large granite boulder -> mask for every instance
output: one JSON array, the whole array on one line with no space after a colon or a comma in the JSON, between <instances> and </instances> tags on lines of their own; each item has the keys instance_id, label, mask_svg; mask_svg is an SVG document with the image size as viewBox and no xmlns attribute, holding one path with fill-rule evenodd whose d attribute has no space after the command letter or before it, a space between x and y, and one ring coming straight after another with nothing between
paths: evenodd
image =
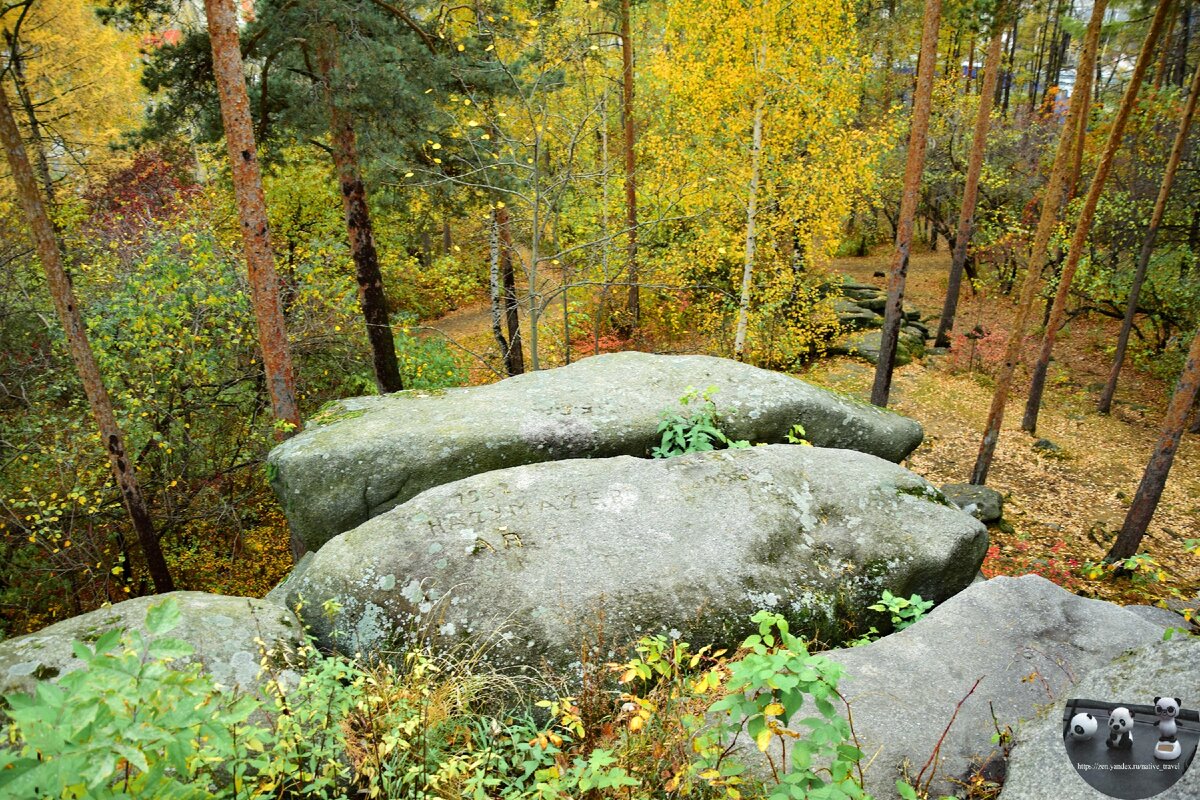
<instances>
[{"instance_id":1,"label":"large granite boulder","mask_svg":"<svg viewBox=\"0 0 1200 800\"><path fill-rule=\"evenodd\" d=\"M989 542L984 525L947 503L936 489L911 472L876 457L852 451L788 445L773 445L652 460L624 457L559 461L494 471L430 489L402 505L330 540L286 585L289 606L303 598L304 618L321 643L364 652L422 639L444 649L470 643L500 668L549 666L569 671L585 638L595 645L602 627L605 649L594 654L602 660L642 635L673 630L694 645L736 646L752 628L749 618L760 608L773 608L788 617L794 629L831 641L850 633L884 589L942 600L965 588L975 576ZM331 599L338 612L330 618L322 608Z\"/></svg>"},{"instance_id":2,"label":"large granite boulder","mask_svg":"<svg viewBox=\"0 0 1200 800\"><path fill-rule=\"evenodd\" d=\"M898 797L894 783L906 773L914 779L930 757L960 701L962 705L939 751L931 797L955 794L957 780L994 753L992 710L1001 726L1014 726L1054 703L1061 714L1061 701L1080 693L1074 683L1091 669L1107 663L1125 650L1162 639L1164 628L1111 603L1079 597L1038 576L1029 575L1018 578L998 577L974 585L942 604L915 625L865 646L828 652L827 657L843 666L846 674L839 686L850 705L854 726L867 760L866 787L876 800ZM766 768L752 742L742 742L738 748L758 772ZM1048 788L1059 784L1046 780L1043 792L1017 796L1031 798L1062 797ZM1058 755L1070 773L1060 741ZM1061 773L1056 781L1067 782L1072 776ZM1200 696L1200 687L1191 686L1192 696ZM1002 798L1010 800L1007 785ZM979 686L967 696L978 679Z\"/></svg>"},{"instance_id":3,"label":"large granite boulder","mask_svg":"<svg viewBox=\"0 0 1200 800\"><path fill-rule=\"evenodd\" d=\"M268 477L283 505L293 532L311 549L432 487L491 470L524 464L581 457L646 456L659 439L657 430L664 409L679 409L679 400L687 388L718 387L713 397L726 433L732 438L760 442L783 442L794 424L802 424L813 445L861 450L898 463L918 446L923 436L918 422L816 387L793 377L728 360L702 356L658 356L633 351L589 358L567 367L526 374L488 385L432 393L412 392L344 400L309 423L305 430L273 450L268 459Z\"/></svg>"},{"instance_id":4,"label":"large granite boulder","mask_svg":"<svg viewBox=\"0 0 1200 800\"><path fill-rule=\"evenodd\" d=\"M1068 696L1060 696L1035 719L1017 729L1016 739L1002 795L1003 800L1039 800L1050 797L1060 800L1092 800L1103 795L1091 787L1076 773L1064 747L1062 718L1067 699L1077 698L1132 704L1152 704L1155 696L1180 697L1188 710L1200 707L1200 638L1177 635L1168 640L1147 644L1131 652L1112 651L1103 665L1085 674ZM1161 800L1194 800L1200 796L1200 763L1199 759L1167 790L1153 796ZM1147 735L1144 727L1136 735ZM1148 735L1156 736L1151 728Z\"/></svg>"},{"instance_id":5,"label":"large granite boulder","mask_svg":"<svg viewBox=\"0 0 1200 800\"><path fill-rule=\"evenodd\" d=\"M72 642L91 643L113 628L138 631L145 637L149 636L145 623L147 609L169 597L176 598L181 612L181 623L168 635L189 642L195 653L176 662L180 667L198 661L215 682L231 690L245 692L257 691L262 650L256 640L260 639L269 646L298 646L303 640L301 625L292 612L262 600L186 591L136 598L59 622L34 633L0 642L0 693L32 692L39 680L54 680L85 665L73 655Z\"/></svg>"}]
</instances>

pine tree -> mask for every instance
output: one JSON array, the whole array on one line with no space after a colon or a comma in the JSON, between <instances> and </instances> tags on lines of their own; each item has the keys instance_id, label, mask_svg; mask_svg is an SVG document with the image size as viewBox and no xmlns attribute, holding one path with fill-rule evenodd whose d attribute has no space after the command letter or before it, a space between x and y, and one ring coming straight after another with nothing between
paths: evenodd
<instances>
[{"instance_id":1,"label":"pine tree","mask_svg":"<svg viewBox=\"0 0 1200 800\"><path fill-rule=\"evenodd\" d=\"M88 340L86 327L70 278L66 272L58 239L42 197L6 93L0 88L0 142L4 147L17 191L17 196L28 225L51 292L53 302L67 339L68 349L81 381L124 503L137 536L156 590L161 593L174 591L174 584L161 549L160 543L125 446L124 436L116 421L111 401Z\"/></svg>"},{"instance_id":2,"label":"pine tree","mask_svg":"<svg viewBox=\"0 0 1200 800\"><path fill-rule=\"evenodd\" d=\"M1074 276L1084 251L1098 204L1130 116L1136 104L1139 91L1153 57L1155 45L1164 26L1172 0L1161 0L1143 44L1117 113L1110 129L1109 138L1098 165L1074 231L1066 262L1062 270L1050 315L1043 335L1039 353L1034 369L1025 411L1022 421L1022 429L1031 433L1035 431L1050 360L1058 331L1064 323L1067 301Z\"/></svg>"},{"instance_id":3,"label":"pine tree","mask_svg":"<svg viewBox=\"0 0 1200 800\"><path fill-rule=\"evenodd\" d=\"M925 0L921 45L902 195L897 225L896 250L888 280L888 292L880 349L870 401L875 405L887 407L900 328L903 321L903 297L912 241L914 219L919 199L920 184L925 162L926 142L932 99L941 11L941 0Z\"/></svg>"},{"instance_id":4,"label":"pine tree","mask_svg":"<svg viewBox=\"0 0 1200 800\"><path fill-rule=\"evenodd\" d=\"M1075 92L1071 99L1066 119L1060 132L1052 169L1042 201L1041 213L1032 244L1016 312L1006 344L1004 359L997 377L989 412L970 482L977 485L984 485L999 439L1007 399L1015 371L1020 359L1020 352L1034 301L1042 282L1042 273L1046 265L1050 239L1058 220L1083 111L1087 100L1083 92ZM1080 57L1078 72L1094 70L1107 0L1095 0Z\"/></svg>"},{"instance_id":5,"label":"pine tree","mask_svg":"<svg viewBox=\"0 0 1200 800\"><path fill-rule=\"evenodd\" d=\"M1154 208L1145 235L1139 255L1117 344L1112 367L1098 404L1098 412L1105 414L1109 413L1118 382L1138 305L1140 294L1147 272L1158 231L1163 219L1176 174L1184 151L1200 94L1200 62L1197 63L1171 152L1168 159Z\"/></svg>"}]
</instances>

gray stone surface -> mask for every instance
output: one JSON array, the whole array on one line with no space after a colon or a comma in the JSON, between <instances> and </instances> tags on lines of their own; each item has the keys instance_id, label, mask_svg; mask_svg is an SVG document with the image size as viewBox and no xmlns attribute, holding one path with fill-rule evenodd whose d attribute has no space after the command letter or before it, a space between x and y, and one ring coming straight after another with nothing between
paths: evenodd
<instances>
[{"instance_id":1,"label":"gray stone surface","mask_svg":"<svg viewBox=\"0 0 1200 800\"><path fill-rule=\"evenodd\" d=\"M495 471L434 488L328 542L289 588L288 605L303 596L306 620L322 643L365 652L424 635L439 648L487 646L486 657L501 668L536 666L544 660L569 673L585 637L593 642L602 618L606 651L595 653L602 662L642 635L674 630L693 645L736 646L752 628L749 619L758 608L775 608L789 617L794 629L825 637L843 636L885 588L904 596L914 593L941 600L965 588L976 574L989 542L982 524L948 504L934 487L898 465L856 451L776 445L651 460L629 458L560 461ZM331 598L342 608L331 622L320 609Z\"/></svg>"},{"instance_id":2,"label":"gray stone surface","mask_svg":"<svg viewBox=\"0 0 1200 800\"><path fill-rule=\"evenodd\" d=\"M1147 620L1161 625L1165 628L1178 628L1194 630L1194 626L1180 614L1167 608L1147 605L1132 605L1124 607L1129 611L1138 615Z\"/></svg>"},{"instance_id":3,"label":"gray stone surface","mask_svg":"<svg viewBox=\"0 0 1200 800\"><path fill-rule=\"evenodd\" d=\"M848 300L839 300L834 303L834 308L838 322L843 330L856 330L882 327L884 318L876 312L860 306Z\"/></svg>"},{"instance_id":4,"label":"gray stone surface","mask_svg":"<svg viewBox=\"0 0 1200 800\"><path fill-rule=\"evenodd\" d=\"M1114 702L1150 704L1155 696L1178 696L1186 709L1200 707L1200 637L1175 636L1170 641L1156 641L1127 654L1114 650L1105 664L1087 673L1068 696L1059 697L1036 718L1019 727L1001 800L1093 800L1104 796L1084 782L1075 771L1063 747L1061 718L1067 698L1073 697ZM1193 763L1180 780L1168 790L1155 796L1157 800L1194 800L1200 796L1200 763Z\"/></svg>"},{"instance_id":5,"label":"gray stone surface","mask_svg":"<svg viewBox=\"0 0 1200 800\"><path fill-rule=\"evenodd\" d=\"M1079 694L1071 685L1089 670L1109 662L1122 651L1162 639L1162 627L1113 604L1079 597L1038 576L1028 575L1020 578L998 577L974 585L945 602L912 627L862 647L832 651L827 655L847 670L839 687L851 705L855 728L870 766L866 770L867 789L878 800L898 797L893 785L906 768L913 779L929 758L957 705L980 677L980 685L964 703L941 748L931 797L953 794L956 788L950 779L965 775L974 759L992 754L994 730L989 702L1002 726L1033 718L1043 707ZM757 770L764 769L751 742L739 747ZM1040 799L1060 796L1049 792L1017 796ZM1062 773L1055 779L1062 783L1073 776ZM1200 696L1200 689L1193 687L1191 696ZM1005 787L1002 800L1011 800ZM1061 742L1056 756L1063 756Z\"/></svg>"},{"instance_id":6,"label":"gray stone surface","mask_svg":"<svg viewBox=\"0 0 1200 800\"><path fill-rule=\"evenodd\" d=\"M828 349L829 353L837 355L847 355L861 358L873 364L877 363L880 355L882 333L879 329L851 334L837 341L833 346ZM901 366L911 363L914 357L913 346L911 337L902 335L898 338L896 351L895 366Z\"/></svg>"},{"instance_id":7,"label":"gray stone surface","mask_svg":"<svg viewBox=\"0 0 1200 800\"><path fill-rule=\"evenodd\" d=\"M178 660L180 666L198 660L218 684L240 691L254 691L257 687L261 656L258 638L272 646L276 643L293 646L301 642L302 629L295 615L277 605L256 599L180 591L132 599L60 622L34 633L0 642L0 694L18 691L31 692L39 679L53 680L84 665L72 652L72 641L91 642L113 628L139 630L146 637L145 619L148 608L169 596L178 599L182 618L180 625L167 635L187 641L195 650L194 656Z\"/></svg>"},{"instance_id":8,"label":"gray stone surface","mask_svg":"<svg viewBox=\"0 0 1200 800\"><path fill-rule=\"evenodd\" d=\"M719 387L713 398L728 436L753 442L783 442L791 426L800 422L813 445L861 450L898 462L919 445L923 432L917 422L808 384L794 377L728 360L702 356L664 356L625 352L589 358L567 367L526 374L489 385L432 393L410 392L345 400L310 422L303 432L275 448L268 458L268 474L295 533L314 551L332 537L392 508L428 488L487 471L523 464L582 457L645 456L659 440L657 429L664 409L675 408L687 388Z\"/></svg>"},{"instance_id":9,"label":"gray stone surface","mask_svg":"<svg viewBox=\"0 0 1200 800\"><path fill-rule=\"evenodd\" d=\"M1003 502L1003 495L996 490L988 487L968 484L947 484L942 487L943 494L954 504L986 523L995 522L1002 518Z\"/></svg>"}]
</instances>

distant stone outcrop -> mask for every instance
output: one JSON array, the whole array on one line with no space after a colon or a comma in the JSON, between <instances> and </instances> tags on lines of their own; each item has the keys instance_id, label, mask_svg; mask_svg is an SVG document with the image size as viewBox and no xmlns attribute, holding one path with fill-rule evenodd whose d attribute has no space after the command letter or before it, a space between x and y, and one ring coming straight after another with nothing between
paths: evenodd
<instances>
[{"instance_id":1,"label":"distant stone outcrop","mask_svg":"<svg viewBox=\"0 0 1200 800\"><path fill-rule=\"evenodd\" d=\"M304 431L275 448L268 458L268 474L294 532L312 549L430 488L492 470L538 462L623 455L646 456L659 439L658 427L664 409L675 408L687 388L718 388L714 396L724 430L732 438L766 443L783 442L792 426L801 423L813 445L858 450L898 463L918 446L924 434L915 421L811 385L797 378L724 359L702 356L666 356L625 352L589 358L567 367L525 374L490 385L434 392L408 392L343 400L311 421Z\"/></svg>"},{"instance_id":2,"label":"distant stone outcrop","mask_svg":"<svg viewBox=\"0 0 1200 800\"><path fill-rule=\"evenodd\" d=\"M697 646L736 647L754 626L748 619L761 608L775 609L789 618L794 631L829 640L852 631L885 588L904 598L915 592L938 601L970 585L987 550L987 534L981 523L947 503L938 490L904 468L865 453L792 445L774 445L650 460L625 457L560 461L493 471L436 487L326 543L285 586L288 604L304 599L304 619L322 643L365 653L419 638L445 650L463 644L484 649L486 659L502 668L535 668L545 663L570 671L584 640L596 644L602 627L606 650L592 654L601 661L644 634L671 631ZM321 609L331 599L340 611L330 619Z\"/></svg>"},{"instance_id":3,"label":"distant stone outcrop","mask_svg":"<svg viewBox=\"0 0 1200 800\"><path fill-rule=\"evenodd\" d=\"M855 356L876 364L880 355L881 336L887 297L886 291L873 286L846 279L843 283L830 285L829 290L839 292L842 298L834 306L838 321L845 334L827 350L830 354ZM900 366L924 355L926 343L930 337L928 329L920 319L921 315L917 309L905 308L903 322L897 342L896 365Z\"/></svg>"}]
</instances>

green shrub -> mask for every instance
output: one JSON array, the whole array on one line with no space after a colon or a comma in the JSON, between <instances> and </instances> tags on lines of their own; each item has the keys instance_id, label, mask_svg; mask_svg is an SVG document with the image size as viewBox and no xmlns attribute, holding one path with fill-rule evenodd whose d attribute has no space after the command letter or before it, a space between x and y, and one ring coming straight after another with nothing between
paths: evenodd
<instances>
[{"instance_id":1,"label":"green shrub","mask_svg":"<svg viewBox=\"0 0 1200 800\"><path fill-rule=\"evenodd\" d=\"M478 662L436 658L420 650L406 654L401 664L370 663L305 647L284 652L265 651L259 693L238 696L215 684L195 663L179 670L173 662L194 654L187 642L168 636L181 620L177 602L169 598L149 609L146 624L151 636L113 630L92 645L74 645L85 666L29 694L8 695L0 754L0 796L25 798L195 798L469 798L473 800L563 800L665 796L799 798L865 798L856 766L861 755L848 723L840 716L839 665L809 653L781 616L763 611L753 617L759 628L731 660L661 635L640 640L633 661L613 666L626 689L589 729L573 697L539 701L536 709L483 713L482 708L502 708L496 686L502 682L511 707L513 686L498 675L478 672ZM764 785L745 776L745 767L729 754L731 740L744 732L764 751L773 775Z\"/></svg>"}]
</instances>

